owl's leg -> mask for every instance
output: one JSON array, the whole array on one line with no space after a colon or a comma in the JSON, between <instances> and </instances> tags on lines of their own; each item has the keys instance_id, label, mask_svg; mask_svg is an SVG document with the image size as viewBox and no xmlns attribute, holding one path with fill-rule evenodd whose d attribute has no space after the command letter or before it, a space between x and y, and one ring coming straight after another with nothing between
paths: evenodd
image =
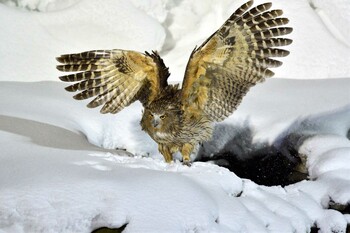
<instances>
[{"instance_id":1,"label":"owl's leg","mask_svg":"<svg viewBox=\"0 0 350 233\"><path fill-rule=\"evenodd\" d=\"M173 161L173 157L171 152L168 146L166 146L163 144L158 144L158 149L159 151L163 156L166 162L169 163Z\"/></svg>"},{"instance_id":2,"label":"owl's leg","mask_svg":"<svg viewBox=\"0 0 350 233\"><path fill-rule=\"evenodd\" d=\"M181 152L183 159L183 164L189 166L191 165L190 155L193 150L194 146L188 143L186 143L182 146L181 151Z\"/></svg>"}]
</instances>

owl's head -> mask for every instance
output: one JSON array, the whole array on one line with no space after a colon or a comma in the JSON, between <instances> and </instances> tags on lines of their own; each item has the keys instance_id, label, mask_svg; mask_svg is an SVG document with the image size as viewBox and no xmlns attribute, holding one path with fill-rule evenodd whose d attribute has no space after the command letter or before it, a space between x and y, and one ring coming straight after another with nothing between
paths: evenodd
<instances>
[{"instance_id":1,"label":"owl's head","mask_svg":"<svg viewBox=\"0 0 350 233\"><path fill-rule=\"evenodd\" d=\"M176 105L161 103L155 103L150 105L144 109L143 116L141 122L142 128L148 130L166 132L172 131L173 127L179 126L181 118L181 113L180 109L175 106Z\"/></svg>"}]
</instances>

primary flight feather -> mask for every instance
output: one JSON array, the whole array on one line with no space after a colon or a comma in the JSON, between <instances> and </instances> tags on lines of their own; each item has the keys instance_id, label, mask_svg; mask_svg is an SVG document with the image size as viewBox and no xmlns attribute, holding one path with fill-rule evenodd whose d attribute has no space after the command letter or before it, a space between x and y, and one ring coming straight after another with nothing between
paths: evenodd
<instances>
[{"instance_id":1,"label":"primary flight feather","mask_svg":"<svg viewBox=\"0 0 350 233\"><path fill-rule=\"evenodd\" d=\"M283 26L290 21L286 18L281 17L283 10L270 10L272 3L265 3L252 8L253 1L249 1L237 9L217 31L213 34L200 46L194 49L189 59L181 89L176 85L168 85L167 80L170 74L167 68L157 52L147 53L119 49L109 50L96 50L75 54L67 54L56 58L62 64L57 66L58 70L68 72L79 72L59 77L63 82L76 82L66 88L67 91L80 92L73 97L79 100L94 97L87 106L93 108L102 105L101 113L117 113L138 99L142 103L144 110L141 122L142 129L148 133L158 144L158 148L166 162L171 162L173 158L172 154L178 151L182 154L184 164L190 164L190 155L195 145L211 138L213 129L213 122L221 121L233 113L251 87L274 75L270 68L280 67L283 63L271 57L286 57L290 52L277 47L285 46L292 43L291 39L279 37L292 33L292 28Z\"/></svg>"}]
</instances>

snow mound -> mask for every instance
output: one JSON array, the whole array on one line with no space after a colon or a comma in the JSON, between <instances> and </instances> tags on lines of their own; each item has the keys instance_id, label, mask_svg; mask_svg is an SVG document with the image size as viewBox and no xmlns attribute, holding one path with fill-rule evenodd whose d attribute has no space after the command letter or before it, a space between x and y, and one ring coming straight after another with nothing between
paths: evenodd
<instances>
[{"instance_id":1,"label":"snow mound","mask_svg":"<svg viewBox=\"0 0 350 233\"><path fill-rule=\"evenodd\" d=\"M2 42L4 46L0 47L1 54L5 54L0 70L1 76L0 80L23 81L53 80L57 80L58 74L56 70L56 62L55 57L61 54L77 52L96 49L111 49L116 48L131 49L140 51L151 50L160 50L165 38L165 31L157 21L149 16L144 12L138 9L130 2L126 0L119 1L107 0L102 2L90 1L81 1L71 7L64 10L47 13L22 11L0 4L0 22L12 22L7 25L3 24L2 31L4 40ZM143 30L146 28L152 28L152 30Z\"/></svg>"},{"instance_id":2,"label":"snow mound","mask_svg":"<svg viewBox=\"0 0 350 233\"><path fill-rule=\"evenodd\" d=\"M282 232L308 232L311 227L318 227L324 232L344 232L348 223L348 217L332 207L334 202L343 206L350 202L349 155L350 142L348 138L350 106L347 99L346 84L348 80L337 80L339 98L324 104L334 109L322 114L326 106L317 105L318 99L312 97L330 85L330 81L297 81L276 79L268 81L265 88L254 88L243 103L237 115L221 124L232 125L244 125L244 119L249 119L257 135L266 128L256 126L268 124L275 135L298 134L303 139L298 146L299 153L305 155L311 180L299 182L288 186L262 186L246 179L241 179L227 169L208 163L195 162L191 168L178 163L166 164L156 150L156 146L140 128L141 106L137 104L130 106L119 115L100 115L98 111L85 108L83 103L71 100L70 94L63 91L63 83L53 82L23 83L3 82L0 87L0 143L2 148L0 174L0 232L88 232L101 227L117 228L126 224L125 232L151 232L156 229L160 232ZM293 107L286 105L288 99L268 96L272 88L284 90L293 83L297 86L307 89L313 88L313 92L292 99ZM96 145L112 148L116 146L127 148L128 152L97 147L87 142L86 137ZM310 111L308 104L303 105L305 99L309 99L309 105L316 107ZM262 106L261 101L268 105L274 103L269 110ZM231 132L227 135L223 132L222 136L230 139ZM275 108L280 109L278 114L270 109ZM213 144L217 144L222 140L218 138ZM284 127L273 127L283 123ZM278 143L278 136L273 140ZM288 113L289 119L283 117Z\"/></svg>"}]
</instances>

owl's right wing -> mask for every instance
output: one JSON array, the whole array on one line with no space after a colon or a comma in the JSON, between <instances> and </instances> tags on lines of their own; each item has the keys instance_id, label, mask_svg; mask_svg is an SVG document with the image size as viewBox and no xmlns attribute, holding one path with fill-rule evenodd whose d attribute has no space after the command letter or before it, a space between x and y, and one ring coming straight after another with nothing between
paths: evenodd
<instances>
[{"instance_id":1,"label":"owl's right wing","mask_svg":"<svg viewBox=\"0 0 350 233\"><path fill-rule=\"evenodd\" d=\"M102 113L116 113L138 99L145 107L149 104L167 84L167 79L169 75L168 69L156 51L151 54L146 52L145 54L133 51L113 49L115 50L94 50L81 53L60 55L56 60L63 64L56 66L58 70L66 72L74 72L81 71L78 73L74 73L58 77L65 82L77 82L65 88L69 92L82 91L74 96L74 99L81 100L96 96L87 106L92 108L103 105L100 111Z\"/></svg>"}]
</instances>

